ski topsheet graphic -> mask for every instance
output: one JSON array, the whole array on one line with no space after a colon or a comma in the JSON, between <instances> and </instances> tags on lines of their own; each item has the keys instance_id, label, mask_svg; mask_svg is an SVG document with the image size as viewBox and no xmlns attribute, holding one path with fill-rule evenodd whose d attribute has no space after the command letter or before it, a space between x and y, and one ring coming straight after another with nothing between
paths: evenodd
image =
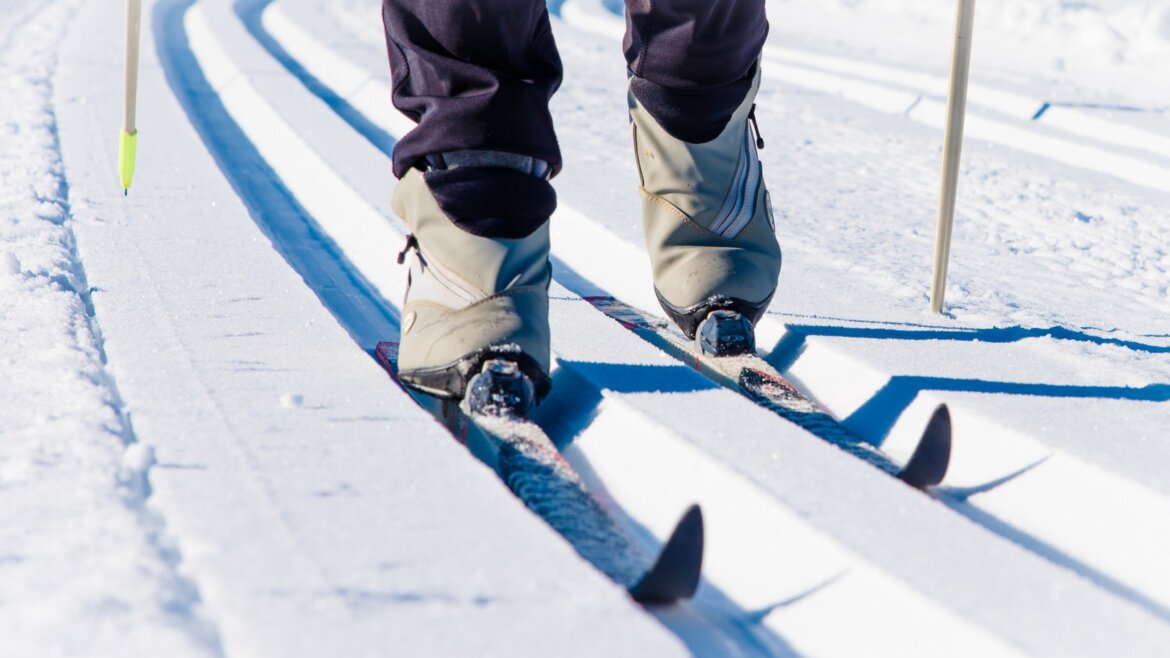
<instances>
[{"instance_id":1,"label":"ski topsheet graphic","mask_svg":"<svg viewBox=\"0 0 1170 658\"><path fill-rule=\"evenodd\" d=\"M645 556L587 489L581 478L564 458L541 427L523 416L494 415L474 412L455 400L443 400L404 386L417 403L435 416L476 456L494 469L515 495L568 541L578 553L610 578L627 589L635 600L648 604L667 604L693 596L700 581L704 541L703 519L699 506L692 506L683 516L658 554L652 559ZM389 373L397 381L398 343L381 341L376 348L376 356Z\"/></svg>"},{"instance_id":2,"label":"ski topsheet graphic","mask_svg":"<svg viewBox=\"0 0 1170 658\"><path fill-rule=\"evenodd\" d=\"M951 426L949 412L945 404L936 409L909 461L901 467L887 455L849 429L801 392L766 361L753 353L739 356L712 356L697 348L695 342L685 337L674 325L663 319L632 307L610 296L589 296L584 299L624 327L722 385L739 393L827 441L917 488L939 485L942 481L949 465L951 449Z\"/></svg>"}]
</instances>

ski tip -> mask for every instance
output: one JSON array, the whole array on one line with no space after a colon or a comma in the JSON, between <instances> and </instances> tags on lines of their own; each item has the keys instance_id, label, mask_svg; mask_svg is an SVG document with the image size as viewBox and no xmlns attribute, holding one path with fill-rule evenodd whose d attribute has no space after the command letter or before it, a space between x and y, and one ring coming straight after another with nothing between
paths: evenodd
<instances>
[{"instance_id":1,"label":"ski tip","mask_svg":"<svg viewBox=\"0 0 1170 658\"><path fill-rule=\"evenodd\" d=\"M701 577L704 546L704 521L699 505L692 505L682 517L651 568L636 585L630 588L630 596L640 603L650 605L664 605L691 598L697 590Z\"/></svg>"},{"instance_id":2,"label":"ski tip","mask_svg":"<svg viewBox=\"0 0 1170 658\"><path fill-rule=\"evenodd\" d=\"M940 484L944 479L950 463L952 443L952 424L948 406L942 403L934 412L913 454L898 476L904 482L919 489Z\"/></svg>"}]
</instances>

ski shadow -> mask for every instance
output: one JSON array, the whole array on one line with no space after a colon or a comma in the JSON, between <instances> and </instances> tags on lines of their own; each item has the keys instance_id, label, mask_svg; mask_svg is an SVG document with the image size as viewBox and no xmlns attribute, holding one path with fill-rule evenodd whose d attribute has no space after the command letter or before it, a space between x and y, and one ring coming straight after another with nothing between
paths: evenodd
<instances>
[{"instance_id":1,"label":"ski shadow","mask_svg":"<svg viewBox=\"0 0 1170 658\"><path fill-rule=\"evenodd\" d=\"M779 370L786 371L802 353L809 336L910 341L960 341L999 344L1015 343L1034 338L1046 338L1087 343L1104 346L1114 346L1152 354L1170 354L1170 346L1102 336L1085 331L1058 326L1039 328L1016 326L981 328L957 328L905 323L892 323L886 327L851 327L845 326L784 323L788 331L767 356L768 361Z\"/></svg>"},{"instance_id":2,"label":"ski shadow","mask_svg":"<svg viewBox=\"0 0 1170 658\"><path fill-rule=\"evenodd\" d=\"M603 390L624 394L643 393L687 393L720 389L717 384L706 378L697 376L693 370L681 364L675 365L654 365L607 363L557 360L563 368L574 371Z\"/></svg>"},{"instance_id":3,"label":"ski shadow","mask_svg":"<svg viewBox=\"0 0 1170 658\"><path fill-rule=\"evenodd\" d=\"M966 497L961 495L953 497L944 495L937 498L952 510L993 533L1030 551L1055 565L1069 570L1102 589L1145 610L1165 623L1170 621L1170 607L1083 561L1057 546L1011 524L989 512L968 503Z\"/></svg>"},{"instance_id":4,"label":"ski shadow","mask_svg":"<svg viewBox=\"0 0 1170 658\"><path fill-rule=\"evenodd\" d=\"M652 606L647 609L669 631L681 640L693 656L729 658L787 658L801 655L789 642L763 624L768 615L775 611L798 603L832 583L823 583L812 589L759 610L746 610L704 576L694 599L669 606ZM553 391L533 416L546 430L549 436L590 488L593 494L617 523L626 529L647 554L656 554L663 543L625 510L606 489L604 482L581 451L571 449L573 443L594 421L605 395L595 384L571 369L561 368L553 373Z\"/></svg>"},{"instance_id":5,"label":"ski shadow","mask_svg":"<svg viewBox=\"0 0 1170 658\"><path fill-rule=\"evenodd\" d=\"M852 429L864 432L869 440L880 446L897 420L922 391L966 392L1049 397L1164 402L1170 401L1170 383L1156 383L1141 387L1089 386L992 381L979 379L912 376L894 376L873 396L842 422ZM1019 327L962 330L924 325L897 325L889 327L855 327L804 325L789 325L789 331L769 357L774 366L790 367L803 350L806 337L811 335L888 340L958 340L1006 343L1038 337L1047 337L1121 347L1139 352L1156 354L1170 352L1170 347L1100 336L1061 327L1034 329ZM991 489L1042 464L1043 459L998 480L967 489L938 488L938 499L954 511L995 534L1079 575L1097 586L1139 606L1165 621L1170 621L1170 608L1071 554L1058 546L968 502L970 497Z\"/></svg>"},{"instance_id":6,"label":"ski shadow","mask_svg":"<svg viewBox=\"0 0 1170 658\"><path fill-rule=\"evenodd\" d=\"M914 376L894 376L872 397L842 421L848 426L864 429L875 437L879 446L888 434L897 420L922 391L986 393L1057 398L1074 398L1164 402L1170 401L1170 384L1152 384L1142 387L1090 386L1027 383Z\"/></svg>"},{"instance_id":7,"label":"ski shadow","mask_svg":"<svg viewBox=\"0 0 1170 658\"><path fill-rule=\"evenodd\" d=\"M881 445L897 421L918 395L925 391L978 393L1057 398L1074 398L1163 402L1170 401L1170 383L1156 383L1138 387L1071 385L923 376L895 375L869 399L842 421L847 427L860 432L877 446ZM1170 353L1170 346L1103 336L1059 326L1036 328L1017 326L976 329L957 329L927 325L900 324L888 327L852 327L833 325L788 324L786 333L767 357L768 362L782 372L788 371L805 350L809 336L906 341L962 341L996 344L1014 343L1035 338L1047 338L1122 348L1148 354Z\"/></svg>"},{"instance_id":8,"label":"ski shadow","mask_svg":"<svg viewBox=\"0 0 1170 658\"><path fill-rule=\"evenodd\" d=\"M1031 118L1034 122L1040 120L1051 108L1065 108L1083 110L1109 112L1119 112L1131 114L1165 114L1170 113L1170 107L1143 106L1109 103L1062 101L1045 101Z\"/></svg>"}]
</instances>

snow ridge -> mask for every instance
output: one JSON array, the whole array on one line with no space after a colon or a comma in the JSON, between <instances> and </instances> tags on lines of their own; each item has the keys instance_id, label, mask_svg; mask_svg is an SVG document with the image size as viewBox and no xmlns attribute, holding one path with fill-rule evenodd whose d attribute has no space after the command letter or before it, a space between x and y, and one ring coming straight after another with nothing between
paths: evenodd
<instances>
[{"instance_id":1,"label":"snow ridge","mask_svg":"<svg viewBox=\"0 0 1170 658\"><path fill-rule=\"evenodd\" d=\"M132 423L107 364L101 331L71 225L86 211L71 207L51 100L58 45L80 1L69 0L31 5L0 33L0 92L7 101L0 117L5 147L0 155L0 176L7 185L0 204L0 328L7 341L0 395L8 404L0 428L5 450L0 455L0 505L15 512L0 531L0 577L6 584L0 599L0 655L43 655L50 652L188 656L220 655L215 630L199 616L199 589L179 573L180 557L167 539L165 519L149 506L151 449L136 442ZM39 508L31 500L49 501L52 519L26 519L21 516Z\"/></svg>"}]
</instances>

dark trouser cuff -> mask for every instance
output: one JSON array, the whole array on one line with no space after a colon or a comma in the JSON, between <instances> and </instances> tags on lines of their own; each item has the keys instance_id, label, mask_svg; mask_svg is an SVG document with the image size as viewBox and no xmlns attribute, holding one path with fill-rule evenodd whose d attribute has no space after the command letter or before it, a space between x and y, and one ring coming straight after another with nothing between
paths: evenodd
<instances>
[{"instance_id":1,"label":"dark trouser cuff","mask_svg":"<svg viewBox=\"0 0 1170 658\"><path fill-rule=\"evenodd\" d=\"M631 91L648 113L672 136L682 141L697 144L711 141L723 132L735 111L740 106L751 89L755 68L745 78L723 86L704 89L676 89L658 85L648 80L636 76L631 79Z\"/></svg>"},{"instance_id":2,"label":"dark trouser cuff","mask_svg":"<svg viewBox=\"0 0 1170 658\"><path fill-rule=\"evenodd\" d=\"M557 202L555 190L546 179L506 168L459 167L454 169L429 171L423 176L443 212L455 225L473 235L495 239L521 239L530 235L546 222L555 210Z\"/></svg>"}]
</instances>

